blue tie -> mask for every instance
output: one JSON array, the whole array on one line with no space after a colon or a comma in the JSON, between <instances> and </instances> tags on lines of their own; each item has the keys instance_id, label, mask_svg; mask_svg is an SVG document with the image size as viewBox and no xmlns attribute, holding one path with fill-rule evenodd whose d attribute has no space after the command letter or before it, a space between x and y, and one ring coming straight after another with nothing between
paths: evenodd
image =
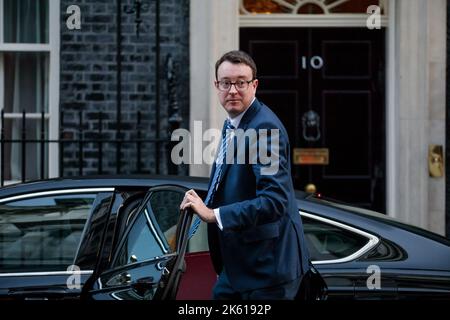
<instances>
[{"instance_id":1,"label":"blue tie","mask_svg":"<svg viewBox=\"0 0 450 320\"><path fill-rule=\"evenodd\" d=\"M235 129L228 119L224 122L224 127L222 133L222 139L221 148L217 156L216 167L214 175L206 198L204 203L207 207L211 202L219 184L224 166L226 158L226 151L232 136L231 133L233 129ZM201 220L197 215L189 231L188 240L194 235L198 228L201 222Z\"/></svg>"}]
</instances>

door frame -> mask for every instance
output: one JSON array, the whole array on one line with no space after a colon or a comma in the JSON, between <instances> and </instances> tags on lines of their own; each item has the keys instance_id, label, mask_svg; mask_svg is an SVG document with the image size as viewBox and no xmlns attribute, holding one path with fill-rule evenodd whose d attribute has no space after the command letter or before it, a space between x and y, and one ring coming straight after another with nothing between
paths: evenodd
<instances>
[{"instance_id":1,"label":"door frame","mask_svg":"<svg viewBox=\"0 0 450 320\"><path fill-rule=\"evenodd\" d=\"M399 135L396 126L398 122L398 115L396 102L397 98L396 68L397 64L395 57L396 30L395 25L395 0L389 0L385 6L386 14L381 17L381 27L386 28L385 43L385 53L386 61L385 72L386 76L385 87L386 92L385 99L385 118L386 136L385 145L386 149L385 160L386 165L385 188L386 214L395 218L397 210L397 194L398 194L396 173L396 164L398 160L398 147ZM274 14L270 15L239 15L239 29L243 27L353 27L366 27L366 19L364 15L340 15L339 17L322 15L303 15L299 20L299 15Z\"/></svg>"}]
</instances>

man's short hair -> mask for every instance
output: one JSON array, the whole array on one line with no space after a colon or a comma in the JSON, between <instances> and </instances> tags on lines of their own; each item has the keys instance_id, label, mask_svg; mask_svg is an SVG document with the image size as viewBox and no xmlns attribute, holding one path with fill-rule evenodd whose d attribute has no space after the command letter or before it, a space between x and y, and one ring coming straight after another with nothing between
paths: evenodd
<instances>
[{"instance_id":1,"label":"man's short hair","mask_svg":"<svg viewBox=\"0 0 450 320\"><path fill-rule=\"evenodd\" d=\"M245 52L244 51L234 50L235 51L230 51L226 53L216 62L215 67L215 74L216 80L218 80L217 76L217 72L219 67L223 62L227 61L233 64L244 64L250 67L252 70L253 79L256 79L257 74L257 70L256 65L252 57Z\"/></svg>"}]
</instances>

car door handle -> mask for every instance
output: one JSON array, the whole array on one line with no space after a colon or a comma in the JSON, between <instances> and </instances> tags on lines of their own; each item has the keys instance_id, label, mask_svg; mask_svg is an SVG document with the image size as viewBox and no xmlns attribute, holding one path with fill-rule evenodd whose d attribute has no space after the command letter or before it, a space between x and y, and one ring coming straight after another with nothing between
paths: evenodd
<instances>
[{"instance_id":1,"label":"car door handle","mask_svg":"<svg viewBox=\"0 0 450 320\"><path fill-rule=\"evenodd\" d=\"M157 284L154 280L154 278L150 276L151 277L145 277L138 279L135 281L131 283L131 287L139 294L144 296L145 292L151 289Z\"/></svg>"},{"instance_id":2,"label":"car door handle","mask_svg":"<svg viewBox=\"0 0 450 320\"><path fill-rule=\"evenodd\" d=\"M107 286L117 286L130 285L131 283L131 275L127 272L123 272L119 274L117 274L108 280L106 283Z\"/></svg>"}]
</instances>

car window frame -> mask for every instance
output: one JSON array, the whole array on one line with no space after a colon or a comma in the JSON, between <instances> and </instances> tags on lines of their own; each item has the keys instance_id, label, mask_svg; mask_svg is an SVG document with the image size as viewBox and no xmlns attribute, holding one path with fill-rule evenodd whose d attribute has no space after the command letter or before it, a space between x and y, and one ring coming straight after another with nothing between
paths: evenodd
<instances>
[{"instance_id":1,"label":"car window frame","mask_svg":"<svg viewBox=\"0 0 450 320\"><path fill-rule=\"evenodd\" d=\"M313 220L319 221L326 224L334 226L359 235L365 237L368 241L365 245L358 250L351 254L345 257L337 259L323 260L317 260L311 261L314 265L327 264L335 264L348 262L353 261L357 259L377 246L380 241L379 237L375 235L359 229L334 220L332 220L316 214L302 210L298 210L301 217L306 217Z\"/></svg>"}]
</instances>

